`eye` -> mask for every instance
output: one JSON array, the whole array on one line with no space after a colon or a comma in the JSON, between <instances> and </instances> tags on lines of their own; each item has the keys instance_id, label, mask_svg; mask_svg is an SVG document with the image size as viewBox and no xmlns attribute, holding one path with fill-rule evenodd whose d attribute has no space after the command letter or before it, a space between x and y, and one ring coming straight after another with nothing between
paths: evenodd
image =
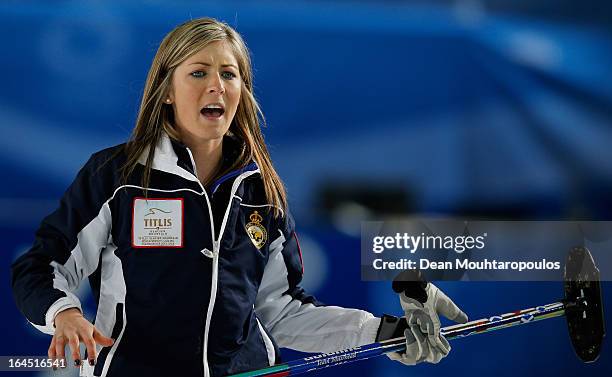
<instances>
[{"instance_id":1,"label":"eye","mask_svg":"<svg viewBox=\"0 0 612 377\"><path fill-rule=\"evenodd\" d=\"M205 76L205 72L201 71L196 71L189 74L193 77L200 78Z\"/></svg>"},{"instance_id":2,"label":"eye","mask_svg":"<svg viewBox=\"0 0 612 377\"><path fill-rule=\"evenodd\" d=\"M232 72L230 71L226 71L222 73L223 78L230 80L236 78L236 75Z\"/></svg>"}]
</instances>

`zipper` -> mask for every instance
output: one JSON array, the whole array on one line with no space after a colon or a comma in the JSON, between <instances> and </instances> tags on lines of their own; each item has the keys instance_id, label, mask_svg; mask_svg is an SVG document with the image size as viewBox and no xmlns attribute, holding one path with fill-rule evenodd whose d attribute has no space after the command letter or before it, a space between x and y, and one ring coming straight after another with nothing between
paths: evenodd
<instances>
[{"instance_id":1,"label":"zipper","mask_svg":"<svg viewBox=\"0 0 612 377\"><path fill-rule=\"evenodd\" d=\"M214 224L214 220L211 203L203 186L196 174L194 174L202 191L207 203L211 227L211 232L213 240L213 248L212 252L206 248L201 252L208 257L212 257L212 265L211 290L209 302L206 316L203 343L203 355L204 377L210 377L210 372L208 366L207 356L208 348L208 338L210 327L210 323L216 298L218 283L218 268L220 245L221 241L228 219L234 195L240 184L246 177L259 172L259 169L242 173L234 180L230 194L230 199L223 218L219 233L219 237L215 240ZM189 148L186 148L188 152L194 171L197 172L196 165L192 154Z\"/></svg>"},{"instance_id":2,"label":"zipper","mask_svg":"<svg viewBox=\"0 0 612 377\"><path fill-rule=\"evenodd\" d=\"M213 268L211 294L206 317L205 326L203 350L204 376L206 377L210 377L207 360L208 344L208 338L211 320L215 303L218 284L218 266L220 246L221 241L229 216L234 195L240 184L246 177L259 172L259 170L245 172L239 175L233 183L229 200L220 229L218 239L213 242Z\"/></svg>"},{"instance_id":3,"label":"zipper","mask_svg":"<svg viewBox=\"0 0 612 377\"><path fill-rule=\"evenodd\" d=\"M197 176L197 170L195 162L192 153L189 148L185 147L189 155L193 168L194 172L193 174L197 181L207 202L209 215L210 218L211 234L214 241L215 234L214 231L214 218L213 216L211 203L206 192L206 191L201 182Z\"/></svg>"},{"instance_id":4,"label":"zipper","mask_svg":"<svg viewBox=\"0 0 612 377\"><path fill-rule=\"evenodd\" d=\"M204 187L197 176L197 168L192 153L188 147L185 147L188 153L193 167L193 175L195 176L205 198L208 208L211 230L211 236L213 240L213 250L212 252L213 266L211 286L211 292L205 324L205 329L203 349L203 357L204 377L210 377L210 373L207 361L207 339L209 327L209 312L212 317L211 307L214 303L216 298L217 283L218 265L218 248L215 241L214 220L211 203ZM202 251L205 255L209 256L210 251L207 248Z\"/></svg>"},{"instance_id":5,"label":"zipper","mask_svg":"<svg viewBox=\"0 0 612 377\"><path fill-rule=\"evenodd\" d=\"M216 296L218 284L218 271L219 249L219 243L215 240L213 244L212 258L213 268L212 272L211 285L211 290L209 304L207 310L204 333L203 346L203 353L204 377L210 377L210 371L208 367L207 357L208 347L208 337L210 329L210 323L214 306L216 300Z\"/></svg>"}]
</instances>

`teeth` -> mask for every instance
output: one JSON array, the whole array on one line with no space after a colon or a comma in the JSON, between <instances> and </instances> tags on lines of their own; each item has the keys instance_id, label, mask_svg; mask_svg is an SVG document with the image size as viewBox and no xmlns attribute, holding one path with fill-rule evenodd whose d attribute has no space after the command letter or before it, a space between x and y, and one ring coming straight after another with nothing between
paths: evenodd
<instances>
[{"instance_id":1,"label":"teeth","mask_svg":"<svg viewBox=\"0 0 612 377\"><path fill-rule=\"evenodd\" d=\"M221 105L215 104L209 104L203 107L205 108L218 109L222 109L223 107Z\"/></svg>"}]
</instances>

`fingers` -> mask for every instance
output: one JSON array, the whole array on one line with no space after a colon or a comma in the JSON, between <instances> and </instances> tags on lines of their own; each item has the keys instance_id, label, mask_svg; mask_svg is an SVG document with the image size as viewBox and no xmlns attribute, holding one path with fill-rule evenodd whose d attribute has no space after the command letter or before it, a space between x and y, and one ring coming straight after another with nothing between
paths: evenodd
<instances>
[{"instance_id":1,"label":"fingers","mask_svg":"<svg viewBox=\"0 0 612 377\"><path fill-rule=\"evenodd\" d=\"M440 360L447 356L450 350L450 346L448 343L438 346L438 342L432 342L430 338L425 336L424 334L420 334L416 333L417 341L421 340L420 342L422 349L422 353L421 358L416 361L421 362L423 361L435 364L440 362Z\"/></svg>"},{"instance_id":2,"label":"fingers","mask_svg":"<svg viewBox=\"0 0 612 377\"><path fill-rule=\"evenodd\" d=\"M441 359L445 357L443 354L436 350L436 351L430 353L429 357L424 361L434 364L440 363Z\"/></svg>"},{"instance_id":3,"label":"fingers","mask_svg":"<svg viewBox=\"0 0 612 377\"><path fill-rule=\"evenodd\" d=\"M431 318L424 313L413 313L407 321L419 347L420 356L417 356L416 362L426 361L432 363L437 363L443 358L447 356L450 351L450 345L446 339L439 334L439 326L436 327Z\"/></svg>"},{"instance_id":4,"label":"fingers","mask_svg":"<svg viewBox=\"0 0 612 377\"><path fill-rule=\"evenodd\" d=\"M435 327L431 318L431 317L424 312L420 313L416 313L410 316L414 318L416 323L418 325L421 332L429 337L435 337Z\"/></svg>"},{"instance_id":5,"label":"fingers","mask_svg":"<svg viewBox=\"0 0 612 377\"><path fill-rule=\"evenodd\" d=\"M54 362L56 358L56 351L55 346L56 342L56 338L57 337L53 336L49 347L48 350L48 357ZM53 369L56 369L55 365L54 367L53 365Z\"/></svg>"},{"instance_id":6,"label":"fingers","mask_svg":"<svg viewBox=\"0 0 612 377\"><path fill-rule=\"evenodd\" d=\"M412 302L410 298L406 298L400 295L400 301L404 310L408 326L408 328L405 333L406 337L406 353L389 356L392 359L396 359L401 356L401 363L412 365L424 361L432 363L438 363L442 359L448 355L451 349L449 342L440 334L441 326L438 314L440 314L451 320L461 323L465 323L468 319L466 314L445 294L430 283L428 286L428 299L425 304ZM410 340L414 337L414 341Z\"/></svg>"},{"instance_id":7,"label":"fingers","mask_svg":"<svg viewBox=\"0 0 612 377\"><path fill-rule=\"evenodd\" d=\"M407 319L408 324L416 324L421 332L426 335L429 341L429 346L434 350L438 349L445 357L448 352L444 352L447 348L448 343L444 344L440 339L440 330L439 319L437 318L437 314L433 313L430 317L425 311L415 311L410 315L408 321Z\"/></svg>"},{"instance_id":8,"label":"fingers","mask_svg":"<svg viewBox=\"0 0 612 377\"><path fill-rule=\"evenodd\" d=\"M53 336L49 347L48 350L48 357L52 359L54 359L56 355L55 348L56 337L54 336Z\"/></svg>"},{"instance_id":9,"label":"fingers","mask_svg":"<svg viewBox=\"0 0 612 377\"><path fill-rule=\"evenodd\" d=\"M440 327L439 322L435 322L428 317L428 321L421 321L421 329L423 329L423 322L425 323L426 332L423 333L427 335L432 350L438 350L442 355L443 358L449 353L450 349L450 345L446 339L440 334Z\"/></svg>"},{"instance_id":10,"label":"fingers","mask_svg":"<svg viewBox=\"0 0 612 377\"><path fill-rule=\"evenodd\" d=\"M397 361L405 365L412 366L416 364L416 361L405 353L393 352L389 353L385 355L390 359L394 361Z\"/></svg>"},{"instance_id":11,"label":"fingers","mask_svg":"<svg viewBox=\"0 0 612 377\"><path fill-rule=\"evenodd\" d=\"M94 337L87 337L87 338L83 340L83 342L86 348L87 352L88 363L93 366L95 363L97 357L95 344ZM94 335L95 337L95 333L94 331Z\"/></svg>"},{"instance_id":12,"label":"fingers","mask_svg":"<svg viewBox=\"0 0 612 377\"><path fill-rule=\"evenodd\" d=\"M87 347L88 361L90 365L94 366L97 358L96 343L104 347L112 346L114 342L111 338L104 336L98 329L94 327L93 330L93 337L89 338L85 343L86 347Z\"/></svg>"},{"instance_id":13,"label":"fingers","mask_svg":"<svg viewBox=\"0 0 612 377\"><path fill-rule=\"evenodd\" d=\"M406 346L412 346L417 340L412 331L408 328L404 331L404 335L406 339Z\"/></svg>"},{"instance_id":14,"label":"fingers","mask_svg":"<svg viewBox=\"0 0 612 377\"><path fill-rule=\"evenodd\" d=\"M67 344L70 348L71 352L70 354L74 360L74 366L79 367L82 362L80 351L80 343L82 342L87 349L88 361L91 366L95 365L97 353L96 344L97 343L104 347L110 346L115 342L110 338L106 337L89 322L80 315L78 316L67 313L58 323L55 334L52 339L48 352L49 357L53 360L63 359L62 366L66 364L65 355L65 348Z\"/></svg>"},{"instance_id":15,"label":"fingers","mask_svg":"<svg viewBox=\"0 0 612 377\"><path fill-rule=\"evenodd\" d=\"M437 299L435 302L437 312L447 318L458 323L465 323L468 321L468 317L443 291L437 290Z\"/></svg>"},{"instance_id":16,"label":"fingers","mask_svg":"<svg viewBox=\"0 0 612 377\"><path fill-rule=\"evenodd\" d=\"M407 365L415 365L420 357L421 348L419 346L418 342L411 329L407 328L404 332L406 339L406 351L401 355L401 362Z\"/></svg>"},{"instance_id":17,"label":"fingers","mask_svg":"<svg viewBox=\"0 0 612 377\"><path fill-rule=\"evenodd\" d=\"M74 365L78 367L81 363L80 352L80 344L78 335L74 333L70 335L58 334L53 336L48 352L48 357L54 361L59 360L62 367L66 365L66 358L65 351L67 345L70 348L71 356L74 361ZM56 369L55 365L53 369Z\"/></svg>"},{"instance_id":18,"label":"fingers","mask_svg":"<svg viewBox=\"0 0 612 377\"><path fill-rule=\"evenodd\" d=\"M65 365L65 349L66 341L67 341L65 336L60 334L54 337L55 339L55 359L60 360L64 360L64 364L62 365Z\"/></svg>"},{"instance_id":19,"label":"fingers","mask_svg":"<svg viewBox=\"0 0 612 377\"><path fill-rule=\"evenodd\" d=\"M68 343L71 350L71 354L74 361L74 365L76 366L80 366L81 362L80 349L79 343L80 344L78 336L74 334L69 337L69 341Z\"/></svg>"},{"instance_id":20,"label":"fingers","mask_svg":"<svg viewBox=\"0 0 612 377\"><path fill-rule=\"evenodd\" d=\"M113 342L115 341L111 338L107 337L103 335L95 328L94 329L93 338L95 342L103 346L104 347L112 346Z\"/></svg>"},{"instance_id":21,"label":"fingers","mask_svg":"<svg viewBox=\"0 0 612 377\"><path fill-rule=\"evenodd\" d=\"M394 361L398 361L402 362L402 354L401 354L397 352L392 352L384 354L388 357L388 358Z\"/></svg>"},{"instance_id":22,"label":"fingers","mask_svg":"<svg viewBox=\"0 0 612 377\"><path fill-rule=\"evenodd\" d=\"M415 324L409 326L411 331L414 336L416 340L415 345L416 343L416 352L414 353L415 357L417 363L424 361L427 357L430 351L429 344L426 337L420 330L419 326Z\"/></svg>"},{"instance_id":23,"label":"fingers","mask_svg":"<svg viewBox=\"0 0 612 377\"><path fill-rule=\"evenodd\" d=\"M413 323L406 329L404 333L406 340L406 350L402 353L396 352L388 353L387 355L391 360L398 361L406 365L413 365L425 361L431 363L437 363L442 359L447 356L450 350L450 346L447 340L440 336L440 340L441 346L437 346L431 343L428 337L422 333L418 324Z\"/></svg>"},{"instance_id":24,"label":"fingers","mask_svg":"<svg viewBox=\"0 0 612 377\"><path fill-rule=\"evenodd\" d=\"M448 355L451 349L451 347L447 339L441 335L438 336L439 339L438 344L439 344L438 347L440 351L443 355L444 357Z\"/></svg>"},{"instance_id":25,"label":"fingers","mask_svg":"<svg viewBox=\"0 0 612 377\"><path fill-rule=\"evenodd\" d=\"M411 330L407 329L403 332L406 339L406 349L403 353L395 352L388 353L385 355L392 360L400 362L405 365L415 365L418 354L419 349L418 348L417 341Z\"/></svg>"}]
</instances>

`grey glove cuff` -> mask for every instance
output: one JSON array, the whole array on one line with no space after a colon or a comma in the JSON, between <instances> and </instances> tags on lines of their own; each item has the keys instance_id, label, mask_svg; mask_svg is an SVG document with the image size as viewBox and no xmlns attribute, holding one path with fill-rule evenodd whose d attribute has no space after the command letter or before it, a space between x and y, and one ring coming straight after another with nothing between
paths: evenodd
<instances>
[{"instance_id":1,"label":"grey glove cuff","mask_svg":"<svg viewBox=\"0 0 612 377\"><path fill-rule=\"evenodd\" d=\"M404 336L404 332L408 327L405 317L398 317L390 315L385 314L381 317L381 321L376 337L376 342L379 342Z\"/></svg>"}]
</instances>

